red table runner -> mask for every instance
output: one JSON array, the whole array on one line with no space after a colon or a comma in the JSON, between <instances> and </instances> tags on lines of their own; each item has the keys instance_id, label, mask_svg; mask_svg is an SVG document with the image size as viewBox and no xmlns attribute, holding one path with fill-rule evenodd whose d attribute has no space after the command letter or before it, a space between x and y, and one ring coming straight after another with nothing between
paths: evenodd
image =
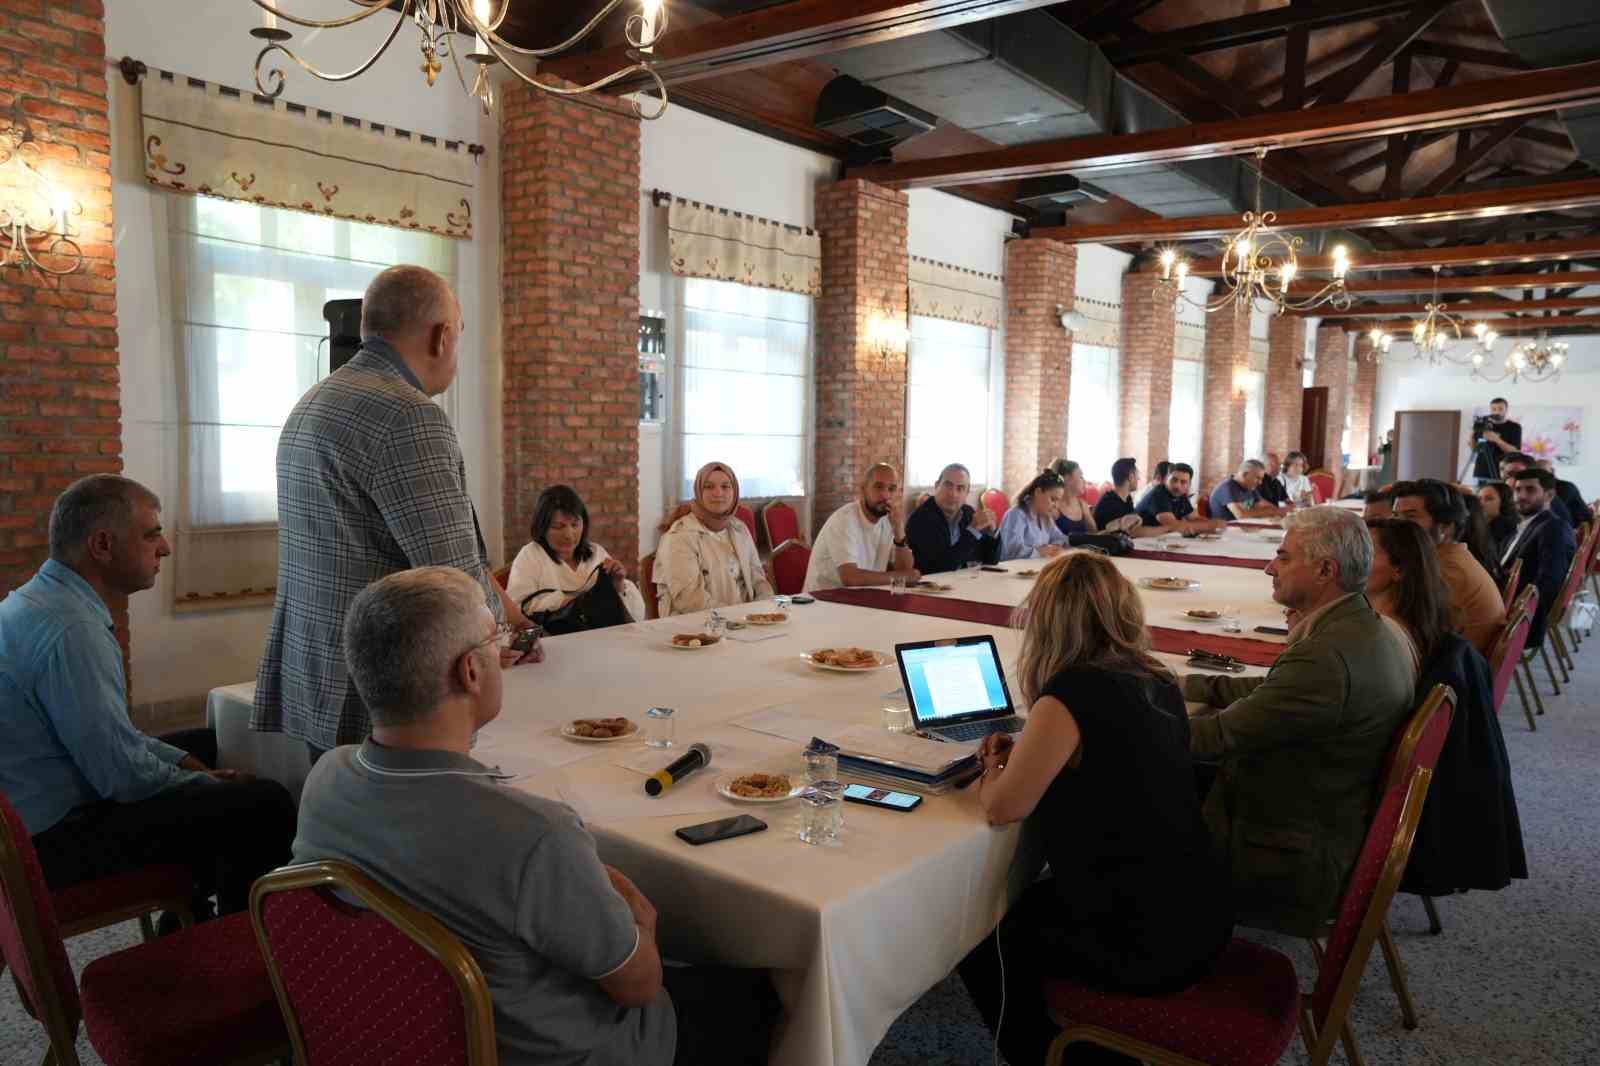
<instances>
[{"instance_id":1,"label":"red table runner","mask_svg":"<svg viewBox=\"0 0 1600 1066\"><path fill-rule=\"evenodd\" d=\"M843 588L813 592L816 598L829 602L932 616L1002 627L1010 626L1016 609L1002 605L924 594L906 593L896 597L883 588ZM1153 650L1171 654L1185 655L1196 649L1232 657L1249 665L1270 667L1285 647L1281 644L1253 639L1153 626L1149 626Z\"/></svg>"},{"instance_id":2,"label":"red table runner","mask_svg":"<svg viewBox=\"0 0 1600 1066\"><path fill-rule=\"evenodd\" d=\"M1258 570L1263 570L1267 563L1262 560L1242 559L1236 557L1164 551L1151 551L1135 547L1133 555L1139 558L1182 563L1225 566Z\"/></svg>"}]
</instances>

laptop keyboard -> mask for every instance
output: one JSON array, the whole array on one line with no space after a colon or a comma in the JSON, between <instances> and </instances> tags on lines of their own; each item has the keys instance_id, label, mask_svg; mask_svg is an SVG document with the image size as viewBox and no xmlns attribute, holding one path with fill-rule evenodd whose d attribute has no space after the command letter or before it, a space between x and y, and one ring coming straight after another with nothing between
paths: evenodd
<instances>
[{"instance_id":1,"label":"laptop keyboard","mask_svg":"<svg viewBox=\"0 0 1600 1066\"><path fill-rule=\"evenodd\" d=\"M1001 719L978 721L940 728L936 731L939 735L949 740L960 741L976 740L995 733L1007 733L1021 731L1024 721L1019 715Z\"/></svg>"}]
</instances>

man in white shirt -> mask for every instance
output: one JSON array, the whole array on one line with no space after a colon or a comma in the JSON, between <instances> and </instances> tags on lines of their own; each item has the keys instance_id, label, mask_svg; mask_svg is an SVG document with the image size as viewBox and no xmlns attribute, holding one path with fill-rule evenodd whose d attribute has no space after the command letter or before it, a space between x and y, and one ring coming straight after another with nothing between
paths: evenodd
<instances>
[{"instance_id":1,"label":"man in white shirt","mask_svg":"<svg viewBox=\"0 0 1600 1066\"><path fill-rule=\"evenodd\" d=\"M870 467L862 481L858 498L838 509L829 517L816 537L803 588L805 592L830 588L888 585L897 576L911 583L921 578L905 536L905 516L898 471L892 466L881 463Z\"/></svg>"}]
</instances>

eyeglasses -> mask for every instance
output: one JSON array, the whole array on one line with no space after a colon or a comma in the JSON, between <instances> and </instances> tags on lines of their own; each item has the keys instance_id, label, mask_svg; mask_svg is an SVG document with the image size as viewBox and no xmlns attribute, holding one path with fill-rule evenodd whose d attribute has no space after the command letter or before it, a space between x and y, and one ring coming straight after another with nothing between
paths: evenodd
<instances>
[{"instance_id":1,"label":"eyeglasses","mask_svg":"<svg viewBox=\"0 0 1600 1066\"><path fill-rule=\"evenodd\" d=\"M460 654L467 654L495 642L500 642L515 636L523 628L506 622L502 622L496 625L495 630L491 635L469 646Z\"/></svg>"}]
</instances>

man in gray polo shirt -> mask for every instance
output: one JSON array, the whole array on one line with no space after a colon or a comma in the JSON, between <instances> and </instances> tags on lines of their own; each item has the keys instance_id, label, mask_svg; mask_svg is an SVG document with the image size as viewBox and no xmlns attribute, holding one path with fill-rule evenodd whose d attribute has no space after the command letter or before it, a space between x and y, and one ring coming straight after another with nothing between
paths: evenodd
<instances>
[{"instance_id":1,"label":"man in gray polo shirt","mask_svg":"<svg viewBox=\"0 0 1600 1066\"><path fill-rule=\"evenodd\" d=\"M583 1066L652 1066L705 1061L714 1040L716 1062L764 1064L777 1002L764 972L672 967L665 979L656 941L656 910L626 875L599 862L593 840L570 807L499 785L496 772L469 756L472 733L498 715L503 697L497 626L477 583L457 569L429 567L393 574L371 585L354 600L344 623L344 646L351 677L372 717L373 733L363 744L339 747L318 762L304 785L294 860L339 859L353 863L445 924L465 943L486 975L494 1005L497 1042L502 1066L557 1064Z\"/></svg>"}]
</instances>

